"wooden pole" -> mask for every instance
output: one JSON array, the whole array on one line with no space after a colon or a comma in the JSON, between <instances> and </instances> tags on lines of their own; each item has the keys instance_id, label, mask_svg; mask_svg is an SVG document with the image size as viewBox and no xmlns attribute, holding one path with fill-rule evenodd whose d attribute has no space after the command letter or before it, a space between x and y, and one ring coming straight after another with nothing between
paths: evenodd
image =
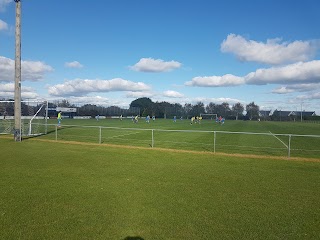
<instances>
[{"instance_id":1,"label":"wooden pole","mask_svg":"<svg viewBox=\"0 0 320 240\"><path fill-rule=\"evenodd\" d=\"M15 40L15 84L14 99L15 101L14 106L15 124L14 135L14 139L16 142L20 142L22 138L21 137L21 1L19 0L15 0L16 4L16 19Z\"/></svg>"}]
</instances>

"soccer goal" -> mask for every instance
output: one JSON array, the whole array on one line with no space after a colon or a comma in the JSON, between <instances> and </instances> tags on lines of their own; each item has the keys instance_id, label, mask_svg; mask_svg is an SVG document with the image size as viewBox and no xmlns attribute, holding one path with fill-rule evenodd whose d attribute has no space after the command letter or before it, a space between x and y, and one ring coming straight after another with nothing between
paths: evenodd
<instances>
[{"instance_id":1,"label":"soccer goal","mask_svg":"<svg viewBox=\"0 0 320 240\"><path fill-rule=\"evenodd\" d=\"M200 115L202 118L203 119L215 120L217 118L217 114L211 114L205 113L201 113Z\"/></svg>"},{"instance_id":2,"label":"soccer goal","mask_svg":"<svg viewBox=\"0 0 320 240\"><path fill-rule=\"evenodd\" d=\"M48 109L48 105L47 101L21 101L21 136L32 136L46 134L47 132ZM0 134L13 134L14 130L15 123L14 112L14 101L7 100L9 101L0 101Z\"/></svg>"}]
</instances>

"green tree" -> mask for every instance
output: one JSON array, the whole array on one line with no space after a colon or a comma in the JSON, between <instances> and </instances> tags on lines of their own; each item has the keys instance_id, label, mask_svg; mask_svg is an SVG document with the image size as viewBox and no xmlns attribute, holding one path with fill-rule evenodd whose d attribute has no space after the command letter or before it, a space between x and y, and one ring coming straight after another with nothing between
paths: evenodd
<instances>
[{"instance_id":1,"label":"green tree","mask_svg":"<svg viewBox=\"0 0 320 240\"><path fill-rule=\"evenodd\" d=\"M111 106L106 108L105 109L106 115L109 116L120 116L122 113L122 109L120 107L116 106Z\"/></svg>"},{"instance_id":2,"label":"green tree","mask_svg":"<svg viewBox=\"0 0 320 240\"><path fill-rule=\"evenodd\" d=\"M160 117L167 118L167 117L171 117L171 115L173 111L173 104L169 103L170 102L162 101L164 102L159 102L158 105L159 109Z\"/></svg>"},{"instance_id":3,"label":"green tree","mask_svg":"<svg viewBox=\"0 0 320 240\"><path fill-rule=\"evenodd\" d=\"M71 107L71 105L68 100L64 99L60 102L58 102L58 106L61 107L67 107L65 108Z\"/></svg>"},{"instance_id":4,"label":"green tree","mask_svg":"<svg viewBox=\"0 0 320 240\"><path fill-rule=\"evenodd\" d=\"M182 117L184 114L183 106L181 104L177 103L174 104L175 115L179 117Z\"/></svg>"},{"instance_id":5,"label":"green tree","mask_svg":"<svg viewBox=\"0 0 320 240\"><path fill-rule=\"evenodd\" d=\"M223 112L222 111L222 116L225 116L223 117L228 118L230 116L231 110L229 104L230 103L224 102L221 104L221 108Z\"/></svg>"},{"instance_id":6,"label":"green tree","mask_svg":"<svg viewBox=\"0 0 320 240\"><path fill-rule=\"evenodd\" d=\"M229 116L231 111L228 103L226 102L221 103L223 104L217 104L215 107L216 112L218 116L222 116L226 118Z\"/></svg>"},{"instance_id":7,"label":"green tree","mask_svg":"<svg viewBox=\"0 0 320 240\"><path fill-rule=\"evenodd\" d=\"M192 104L189 103L185 103L184 108L183 106L185 116L187 117L185 118L190 118L192 114Z\"/></svg>"},{"instance_id":8,"label":"green tree","mask_svg":"<svg viewBox=\"0 0 320 240\"><path fill-rule=\"evenodd\" d=\"M251 120L254 119L258 119L259 117L259 106L257 105L253 102L252 102L247 105L246 106L247 117Z\"/></svg>"},{"instance_id":9,"label":"green tree","mask_svg":"<svg viewBox=\"0 0 320 240\"><path fill-rule=\"evenodd\" d=\"M86 104L82 106L78 109L79 114L78 112L78 114L81 116L89 116L94 117L99 114L100 114L97 106L95 105L90 104Z\"/></svg>"},{"instance_id":10,"label":"green tree","mask_svg":"<svg viewBox=\"0 0 320 240\"><path fill-rule=\"evenodd\" d=\"M204 103L200 102L196 102L198 103L194 105L193 104L191 112L193 116L200 116L200 114L205 112L205 110Z\"/></svg>"},{"instance_id":11,"label":"green tree","mask_svg":"<svg viewBox=\"0 0 320 240\"><path fill-rule=\"evenodd\" d=\"M142 97L144 98L139 98L131 102L130 107L130 108L135 107L139 107L140 109L141 116L143 116L152 115L153 105L153 103L151 99L146 97Z\"/></svg>"},{"instance_id":12,"label":"green tree","mask_svg":"<svg viewBox=\"0 0 320 240\"><path fill-rule=\"evenodd\" d=\"M216 108L216 104L211 102L205 107L206 113L211 114L213 114L217 112Z\"/></svg>"},{"instance_id":13,"label":"green tree","mask_svg":"<svg viewBox=\"0 0 320 240\"><path fill-rule=\"evenodd\" d=\"M14 116L14 103L12 102L2 102L4 103L0 103L0 107L1 115L12 116ZM10 99L10 100L7 101L15 101ZM20 106L23 107L23 104Z\"/></svg>"},{"instance_id":14,"label":"green tree","mask_svg":"<svg viewBox=\"0 0 320 240\"><path fill-rule=\"evenodd\" d=\"M235 104L232 106L232 111L236 118L237 121L239 116L243 116L244 108L244 106L240 103L239 102Z\"/></svg>"}]
</instances>

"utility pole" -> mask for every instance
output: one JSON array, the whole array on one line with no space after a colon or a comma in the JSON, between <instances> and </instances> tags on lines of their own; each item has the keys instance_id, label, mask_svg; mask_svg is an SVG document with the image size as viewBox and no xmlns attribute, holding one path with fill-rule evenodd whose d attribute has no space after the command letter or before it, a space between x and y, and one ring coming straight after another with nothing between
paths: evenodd
<instances>
[{"instance_id":1,"label":"utility pole","mask_svg":"<svg viewBox=\"0 0 320 240\"><path fill-rule=\"evenodd\" d=\"M15 39L15 82L14 101L15 99L14 106L14 116L15 122L14 135L14 139L16 142L20 142L22 138L21 137L21 1L19 0L14 0L16 3L16 18Z\"/></svg>"}]
</instances>

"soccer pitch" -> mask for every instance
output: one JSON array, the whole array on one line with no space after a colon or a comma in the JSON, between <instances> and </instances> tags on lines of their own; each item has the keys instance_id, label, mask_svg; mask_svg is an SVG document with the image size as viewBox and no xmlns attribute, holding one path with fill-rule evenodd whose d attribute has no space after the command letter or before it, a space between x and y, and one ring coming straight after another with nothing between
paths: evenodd
<instances>
[{"instance_id":1,"label":"soccer pitch","mask_svg":"<svg viewBox=\"0 0 320 240\"><path fill-rule=\"evenodd\" d=\"M61 141L70 141L130 146L165 148L183 150L203 151L232 154L248 154L269 156L311 158L320 158L320 125L316 124L300 122L268 122L246 121L227 121L222 125L209 120L203 120L200 125L199 123L191 125L189 120L178 120L174 122L170 119L158 119L147 124L142 117L136 125L129 118L122 121L118 119L102 119L98 121L94 119L81 120L69 119L64 119L63 124L61 128L57 128L54 120L50 121L49 132L50 133L40 138Z\"/></svg>"},{"instance_id":2,"label":"soccer pitch","mask_svg":"<svg viewBox=\"0 0 320 240\"><path fill-rule=\"evenodd\" d=\"M123 240L152 239L318 239L320 232L320 162L316 160L304 161L278 160L267 158L253 158L217 155L209 152L188 152L151 148L134 148L127 146L112 146L83 142L56 142L38 141L36 137L18 143L7 137L0 137L1 150L0 171L0 239L119 239Z\"/></svg>"}]
</instances>

